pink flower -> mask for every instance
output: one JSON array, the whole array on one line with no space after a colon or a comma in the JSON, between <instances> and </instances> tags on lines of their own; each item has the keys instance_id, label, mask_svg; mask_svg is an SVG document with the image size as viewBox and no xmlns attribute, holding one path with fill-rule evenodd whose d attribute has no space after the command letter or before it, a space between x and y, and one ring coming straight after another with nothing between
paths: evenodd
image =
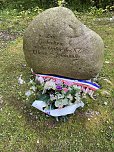
<instances>
[{"instance_id":1,"label":"pink flower","mask_svg":"<svg viewBox=\"0 0 114 152\"><path fill-rule=\"evenodd\" d=\"M68 86L72 86L73 84L73 82L67 81L65 81L64 84Z\"/></svg>"},{"instance_id":2,"label":"pink flower","mask_svg":"<svg viewBox=\"0 0 114 152\"><path fill-rule=\"evenodd\" d=\"M35 81L38 82L43 85L44 84L44 80L43 77L39 76L41 77L36 76Z\"/></svg>"},{"instance_id":3,"label":"pink flower","mask_svg":"<svg viewBox=\"0 0 114 152\"><path fill-rule=\"evenodd\" d=\"M62 81L58 79L57 78L55 82L57 85L61 85L62 83Z\"/></svg>"},{"instance_id":4,"label":"pink flower","mask_svg":"<svg viewBox=\"0 0 114 152\"><path fill-rule=\"evenodd\" d=\"M68 88L63 88L63 90L66 94L68 92Z\"/></svg>"}]
</instances>

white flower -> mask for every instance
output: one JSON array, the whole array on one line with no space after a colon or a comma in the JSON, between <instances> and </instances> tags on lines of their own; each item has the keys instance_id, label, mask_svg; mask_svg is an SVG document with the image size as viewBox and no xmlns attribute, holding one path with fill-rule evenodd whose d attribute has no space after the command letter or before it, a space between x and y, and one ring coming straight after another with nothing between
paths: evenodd
<instances>
[{"instance_id":1,"label":"white flower","mask_svg":"<svg viewBox=\"0 0 114 152\"><path fill-rule=\"evenodd\" d=\"M33 84L34 83L32 79L31 78L28 84Z\"/></svg>"},{"instance_id":2,"label":"white flower","mask_svg":"<svg viewBox=\"0 0 114 152\"><path fill-rule=\"evenodd\" d=\"M28 90L28 92L27 90L25 94L28 98L33 92L31 90Z\"/></svg>"},{"instance_id":3,"label":"white flower","mask_svg":"<svg viewBox=\"0 0 114 152\"><path fill-rule=\"evenodd\" d=\"M72 101L73 100L73 96L70 94L66 97Z\"/></svg>"},{"instance_id":4,"label":"white flower","mask_svg":"<svg viewBox=\"0 0 114 152\"><path fill-rule=\"evenodd\" d=\"M25 83L25 82L22 78L22 74L21 74L18 79L18 83L21 85Z\"/></svg>"},{"instance_id":5,"label":"white flower","mask_svg":"<svg viewBox=\"0 0 114 152\"><path fill-rule=\"evenodd\" d=\"M57 94L57 99L63 99L64 98L64 94Z\"/></svg>"},{"instance_id":6,"label":"white flower","mask_svg":"<svg viewBox=\"0 0 114 152\"><path fill-rule=\"evenodd\" d=\"M44 90L48 90L51 89L55 90L56 88L55 82L52 80L48 81L47 81L44 86Z\"/></svg>"},{"instance_id":7,"label":"white flower","mask_svg":"<svg viewBox=\"0 0 114 152\"><path fill-rule=\"evenodd\" d=\"M77 92L75 95L76 102L80 102L81 98L80 100L80 96Z\"/></svg>"},{"instance_id":8,"label":"white flower","mask_svg":"<svg viewBox=\"0 0 114 152\"><path fill-rule=\"evenodd\" d=\"M33 74L33 69L31 67L31 71Z\"/></svg>"},{"instance_id":9,"label":"white flower","mask_svg":"<svg viewBox=\"0 0 114 152\"><path fill-rule=\"evenodd\" d=\"M31 90L36 91L36 87L34 86L30 87L30 89L33 89Z\"/></svg>"},{"instance_id":10,"label":"white flower","mask_svg":"<svg viewBox=\"0 0 114 152\"><path fill-rule=\"evenodd\" d=\"M57 97L56 97L52 94L50 94L50 100L53 101L57 99Z\"/></svg>"},{"instance_id":11,"label":"white flower","mask_svg":"<svg viewBox=\"0 0 114 152\"><path fill-rule=\"evenodd\" d=\"M38 82L43 85L44 83L44 79L40 76L41 77L36 76L35 81Z\"/></svg>"},{"instance_id":12,"label":"white flower","mask_svg":"<svg viewBox=\"0 0 114 152\"><path fill-rule=\"evenodd\" d=\"M79 92L81 91L81 86L79 86L73 85L73 88Z\"/></svg>"}]
</instances>

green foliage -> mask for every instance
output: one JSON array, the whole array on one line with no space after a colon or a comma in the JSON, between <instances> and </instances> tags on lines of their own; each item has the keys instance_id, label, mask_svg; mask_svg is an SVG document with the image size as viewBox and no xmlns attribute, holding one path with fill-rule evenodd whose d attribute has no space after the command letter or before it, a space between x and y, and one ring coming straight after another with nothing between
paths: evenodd
<instances>
[{"instance_id":1,"label":"green foliage","mask_svg":"<svg viewBox=\"0 0 114 152\"><path fill-rule=\"evenodd\" d=\"M91 14L95 16L101 16L103 14L104 10L102 8L98 9L95 7L91 7L90 10L90 14Z\"/></svg>"},{"instance_id":2,"label":"green foliage","mask_svg":"<svg viewBox=\"0 0 114 152\"><path fill-rule=\"evenodd\" d=\"M8 8L6 9L0 10L0 16L1 14L0 18L1 22L0 27L1 30L6 30L6 28L9 32L18 33L19 33L19 35L23 33L25 28L27 27L29 21L30 22L34 17L34 16L38 15L41 11L42 12L41 8L40 10L39 7L36 7L31 9L19 11L16 9L12 9ZM1 17L4 16L3 18Z\"/></svg>"},{"instance_id":3,"label":"green foliage","mask_svg":"<svg viewBox=\"0 0 114 152\"><path fill-rule=\"evenodd\" d=\"M60 99L56 100L55 105L55 107L61 107L65 106L69 104L69 100L66 98L64 99Z\"/></svg>"},{"instance_id":4,"label":"green foliage","mask_svg":"<svg viewBox=\"0 0 114 152\"><path fill-rule=\"evenodd\" d=\"M91 4L91 0L85 1L87 0L66 0L67 6L73 9L74 10L81 11L86 10L90 7L92 3Z\"/></svg>"},{"instance_id":5,"label":"green foliage","mask_svg":"<svg viewBox=\"0 0 114 152\"><path fill-rule=\"evenodd\" d=\"M52 7L58 6L58 1L56 0L47 0L49 1L45 0L22 0L24 1L20 0L9 0L11 1L7 0L0 0L0 6L1 8L5 7L9 7L14 9L15 8L21 10L25 10L33 8L37 6L41 8L45 8L44 9Z\"/></svg>"},{"instance_id":6,"label":"green foliage","mask_svg":"<svg viewBox=\"0 0 114 152\"><path fill-rule=\"evenodd\" d=\"M67 6L73 9L73 10L82 11L87 10L92 7L97 8L97 9L101 8L105 9L107 5L110 9L111 7L110 11L111 10L113 9L114 1L112 0L66 0ZM102 10L97 11L99 12Z\"/></svg>"},{"instance_id":7,"label":"green foliage","mask_svg":"<svg viewBox=\"0 0 114 152\"><path fill-rule=\"evenodd\" d=\"M47 94L40 94L40 96L38 96L38 100L44 101L46 104L49 104L50 100L50 96Z\"/></svg>"},{"instance_id":8,"label":"green foliage","mask_svg":"<svg viewBox=\"0 0 114 152\"><path fill-rule=\"evenodd\" d=\"M92 7L101 8L105 9L107 5L111 10L113 9L114 1L112 0L22 0L24 1L20 0L0 0L0 8L11 8L21 10L26 10L31 9L35 7L40 7L38 8L46 9L51 7L62 6L60 5L68 7L74 10L81 11L87 10L88 8Z\"/></svg>"}]
</instances>

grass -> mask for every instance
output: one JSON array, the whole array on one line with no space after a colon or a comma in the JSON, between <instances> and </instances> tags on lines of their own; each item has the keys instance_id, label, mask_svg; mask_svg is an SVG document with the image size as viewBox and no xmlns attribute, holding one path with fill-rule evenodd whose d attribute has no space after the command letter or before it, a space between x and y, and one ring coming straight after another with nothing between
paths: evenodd
<instances>
[{"instance_id":1,"label":"grass","mask_svg":"<svg viewBox=\"0 0 114 152\"><path fill-rule=\"evenodd\" d=\"M23 47L22 35L27 26L37 13L37 11L29 13L27 12L23 12L19 13L14 10L7 11L5 9L1 14L1 31L7 31L8 35L4 35L4 39L2 39L2 45L0 53L0 87L1 91L0 100L0 125L0 139L1 137L0 150L2 152L60 152L58 151L67 152L113 152L114 150L114 87L114 42L113 44L114 36L114 32L113 23L106 23L102 22L98 23L94 21L94 16L87 14L75 14L78 18L92 29L98 33L103 39L105 44L105 54L104 65L100 74L98 81L102 88L99 92L96 93L97 99L94 101L88 98L85 107L76 111L74 115L69 116L68 121L64 123L63 121L57 122L53 117L47 117L41 112L31 106L30 102L26 101L24 97L24 93L27 89L27 85L25 84L21 86L18 85L18 78L20 74L23 74L23 78L27 81L29 81L30 75L30 68L27 66L25 67L26 62L24 56L22 47ZM17 36L12 39L7 39L7 36L12 36L13 34ZM93 116L90 111L94 112ZM87 112L89 113L87 116ZM95 112L99 112L97 114Z\"/></svg>"}]
</instances>

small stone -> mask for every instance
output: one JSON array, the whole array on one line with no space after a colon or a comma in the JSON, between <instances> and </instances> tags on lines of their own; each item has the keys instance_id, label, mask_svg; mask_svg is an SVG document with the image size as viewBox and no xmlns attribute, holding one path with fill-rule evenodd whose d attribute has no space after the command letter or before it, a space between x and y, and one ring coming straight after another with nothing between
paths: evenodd
<instances>
[{"instance_id":1,"label":"small stone","mask_svg":"<svg viewBox=\"0 0 114 152\"><path fill-rule=\"evenodd\" d=\"M3 102L3 99L1 98L3 98L0 94L0 104L4 103Z\"/></svg>"},{"instance_id":2,"label":"small stone","mask_svg":"<svg viewBox=\"0 0 114 152\"><path fill-rule=\"evenodd\" d=\"M108 19L111 21L109 22L114 22L114 16L112 16L112 18Z\"/></svg>"},{"instance_id":3,"label":"small stone","mask_svg":"<svg viewBox=\"0 0 114 152\"><path fill-rule=\"evenodd\" d=\"M107 64L111 63L109 61L105 61L106 65Z\"/></svg>"},{"instance_id":4,"label":"small stone","mask_svg":"<svg viewBox=\"0 0 114 152\"><path fill-rule=\"evenodd\" d=\"M32 111L30 114L31 115L33 115Z\"/></svg>"},{"instance_id":5,"label":"small stone","mask_svg":"<svg viewBox=\"0 0 114 152\"><path fill-rule=\"evenodd\" d=\"M30 90L26 91L25 95L28 97L32 95L30 94L34 93Z\"/></svg>"},{"instance_id":6,"label":"small stone","mask_svg":"<svg viewBox=\"0 0 114 152\"><path fill-rule=\"evenodd\" d=\"M95 114L97 115L101 114L99 112L95 111Z\"/></svg>"},{"instance_id":7,"label":"small stone","mask_svg":"<svg viewBox=\"0 0 114 152\"><path fill-rule=\"evenodd\" d=\"M26 64L22 64L22 67L25 68L26 66Z\"/></svg>"},{"instance_id":8,"label":"small stone","mask_svg":"<svg viewBox=\"0 0 114 152\"><path fill-rule=\"evenodd\" d=\"M107 90L103 90L101 93L103 96L110 97L111 95Z\"/></svg>"},{"instance_id":9,"label":"small stone","mask_svg":"<svg viewBox=\"0 0 114 152\"><path fill-rule=\"evenodd\" d=\"M104 105L107 105L107 102L104 102Z\"/></svg>"},{"instance_id":10,"label":"small stone","mask_svg":"<svg viewBox=\"0 0 114 152\"><path fill-rule=\"evenodd\" d=\"M18 84L21 85L25 83L25 82L22 78L22 74L21 74L18 79Z\"/></svg>"},{"instance_id":11,"label":"small stone","mask_svg":"<svg viewBox=\"0 0 114 152\"><path fill-rule=\"evenodd\" d=\"M104 81L105 81L109 84L113 85L111 81L105 78Z\"/></svg>"},{"instance_id":12,"label":"small stone","mask_svg":"<svg viewBox=\"0 0 114 152\"><path fill-rule=\"evenodd\" d=\"M37 144L39 144L39 138L37 141Z\"/></svg>"},{"instance_id":13,"label":"small stone","mask_svg":"<svg viewBox=\"0 0 114 152\"><path fill-rule=\"evenodd\" d=\"M97 142L97 146L100 146L99 142L98 144Z\"/></svg>"},{"instance_id":14,"label":"small stone","mask_svg":"<svg viewBox=\"0 0 114 152\"><path fill-rule=\"evenodd\" d=\"M110 131L112 128L110 125L109 127Z\"/></svg>"},{"instance_id":15,"label":"small stone","mask_svg":"<svg viewBox=\"0 0 114 152\"><path fill-rule=\"evenodd\" d=\"M22 116L18 116L19 119L23 117Z\"/></svg>"}]
</instances>

